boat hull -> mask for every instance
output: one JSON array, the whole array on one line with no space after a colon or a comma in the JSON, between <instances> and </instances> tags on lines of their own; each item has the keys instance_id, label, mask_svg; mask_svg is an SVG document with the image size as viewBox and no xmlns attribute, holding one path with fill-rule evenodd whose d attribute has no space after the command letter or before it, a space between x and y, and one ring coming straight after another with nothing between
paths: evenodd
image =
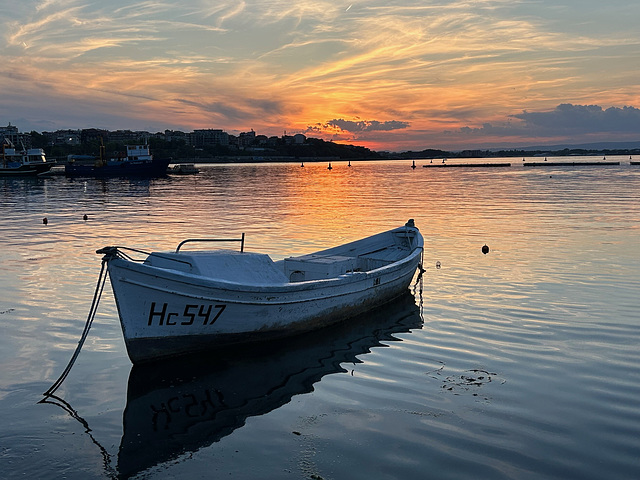
<instances>
[{"instance_id":1,"label":"boat hull","mask_svg":"<svg viewBox=\"0 0 640 480\"><path fill-rule=\"evenodd\" d=\"M0 167L0 176L36 176L47 172L54 166L53 162L49 163L35 164L27 164L21 165L17 167Z\"/></svg>"},{"instance_id":2,"label":"boat hull","mask_svg":"<svg viewBox=\"0 0 640 480\"><path fill-rule=\"evenodd\" d=\"M186 275L180 272L150 267L120 258L113 258L108 261L108 269L129 357L134 364L162 357L178 355L213 347L268 340L301 333L323 327L362 313L388 302L406 292L420 264L422 247L415 249L401 261L367 272L354 272L331 279L270 285L243 285Z\"/></svg>"},{"instance_id":3,"label":"boat hull","mask_svg":"<svg viewBox=\"0 0 640 480\"><path fill-rule=\"evenodd\" d=\"M210 354L199 354L133 366L130 372L127 393L127 402L123 417L123 435L118 454L118 471L124 478L128 478L148 468L198 450L220 440L244 425L248 418L263 415L287 403L295 396L313 391L315 383L327 375L344 371L342 365L346 362L351 363L378 346L400 341L395 335L422 328L422 319L414 298L407 290L402 296L383 307L318 332L268 344L234 348Z\"/></svg>"},{"instance_id":4,"label":"boat hull","mask_svg":"<svg viewBox=\"0 0 640 480\"><path fill-rule=\"evenodd\" d=\"M65 166L65 175L75 177L157 177L166 175L167 168L170 161L169 159L152 159L154 160L116 162L99 167L92 165L70 163Z\"/></svg>"}]
</instances>

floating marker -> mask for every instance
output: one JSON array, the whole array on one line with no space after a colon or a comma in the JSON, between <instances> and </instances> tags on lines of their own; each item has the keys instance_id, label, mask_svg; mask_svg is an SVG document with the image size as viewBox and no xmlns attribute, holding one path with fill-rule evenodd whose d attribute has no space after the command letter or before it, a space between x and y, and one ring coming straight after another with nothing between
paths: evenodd
<instances>
[{"instance_id":1,"label":"floating marker","mask_svg":"<svg viewBox=\"0 0 640 480\"><path fill-rule=\"evenodd\" d=\"M330 161L329 164L327 168L328 170L332 170L332 167Z\"/></svg>"},{"instance_id":2,"label":"floating marker","mask_svg":"<svg viewBox=\"0 0 640 480\"><path fill-rule=\"evenodd\" d=\"M46 225L48 224L48 220L47 217L44 217L42 221L43 224Z\"/></svg>"},{"instance_id":3,"label":"floating marker","mask_svg":"<svg viewBox=\"0 0 640 480\"><path fill-rule=\"evenodd\" d=\"M486 255L489 251L489 247L485 244L482 248L482 253Z\"/></svg>"},{"instance_id":4,"label":"floating marker","mask_svg":"<svg viewBox=\"0 0 640 480\"><path fill-rule=\"evenodd\" d=\"M87 214L84 214L83 219L83 220L87 221L85 220L88 220L88 218Z\"/></svg>"}]
</instances>

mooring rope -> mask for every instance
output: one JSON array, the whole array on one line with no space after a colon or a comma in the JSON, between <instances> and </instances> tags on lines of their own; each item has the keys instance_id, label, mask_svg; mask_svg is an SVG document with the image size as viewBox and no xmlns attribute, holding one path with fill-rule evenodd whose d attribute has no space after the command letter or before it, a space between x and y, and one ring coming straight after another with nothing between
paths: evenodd
<instances>
[{"instance_id":1,"label":"mooring rope","mask_svg":"<svg viewBox=\"0 0 640 480\"><path fill-rule=\"evenodd\" d=\"M420 261L418 265L418 270L419 272L415 282L414 287L422 280L422 278L423 274L427 271L424 269L424 249L422 248L420 259Z\"/></svg>"},{"instance_id":2,"label":"mooring rope","mask_svg":"<svg viewBox=\"0 0 640 480\"><path fill-rule=\"evenodd\" d=\"M422 318L423 298L423 275L426 271L424 267L424 249L422 249L420 261L418 265L418 274L415 282L412 287L412 293L414 296L419 293L419 301L420 315ZM419 284L419 291L416 291Z\"/></svg>"},{"instance_id":3,"label":"mooring rope","mask_svg":"<svg viewBox=\"0 0 640 480\"><path fill-rule=\"evenodd\" d=\"M105 268L107 260L103 259L100 273L94 294L92 303L82 334L75 351L64 371L52 386L43 394L46 397L51 397L67 377L80 352L83 345L87 337L97 311L98 306L106 280Z\"/></svg>"}]
</instances>

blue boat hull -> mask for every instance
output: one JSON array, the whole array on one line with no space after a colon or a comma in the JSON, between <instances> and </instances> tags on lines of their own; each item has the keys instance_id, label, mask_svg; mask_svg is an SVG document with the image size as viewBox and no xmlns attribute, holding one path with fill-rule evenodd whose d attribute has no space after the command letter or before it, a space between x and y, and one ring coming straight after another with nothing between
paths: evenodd
<instances>
[{"instance_id":1,"label":"blue boat hull","mask_svg":"<svg viewBox=\"0 0 640 480\"><path fill-rule=\"evenodd\" d=\"M102 166L75 164L67 164L65 167L65 175L75 177L87 176L92 177L157 177L166 175L170 159L155 159L151 160L112 162Z\"/></svg>"}]
</instances>

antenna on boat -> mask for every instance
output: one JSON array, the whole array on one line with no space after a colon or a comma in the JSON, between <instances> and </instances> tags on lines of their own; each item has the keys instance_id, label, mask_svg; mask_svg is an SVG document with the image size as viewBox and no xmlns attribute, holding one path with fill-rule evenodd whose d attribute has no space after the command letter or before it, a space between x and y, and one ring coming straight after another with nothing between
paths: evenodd
<instances>
[{"instance_id":1,"label":"antenna on boat","mask_svg":"<svg viewBox=\"0 0 640 480\"><path fill-rule=\"evenodd\" d=\"M99 158L99 164L100 166L104 166L106 162L105 157L106 159L106 148L104 144L103 137L100 137Z\"/></svg>"}]
</instances>

